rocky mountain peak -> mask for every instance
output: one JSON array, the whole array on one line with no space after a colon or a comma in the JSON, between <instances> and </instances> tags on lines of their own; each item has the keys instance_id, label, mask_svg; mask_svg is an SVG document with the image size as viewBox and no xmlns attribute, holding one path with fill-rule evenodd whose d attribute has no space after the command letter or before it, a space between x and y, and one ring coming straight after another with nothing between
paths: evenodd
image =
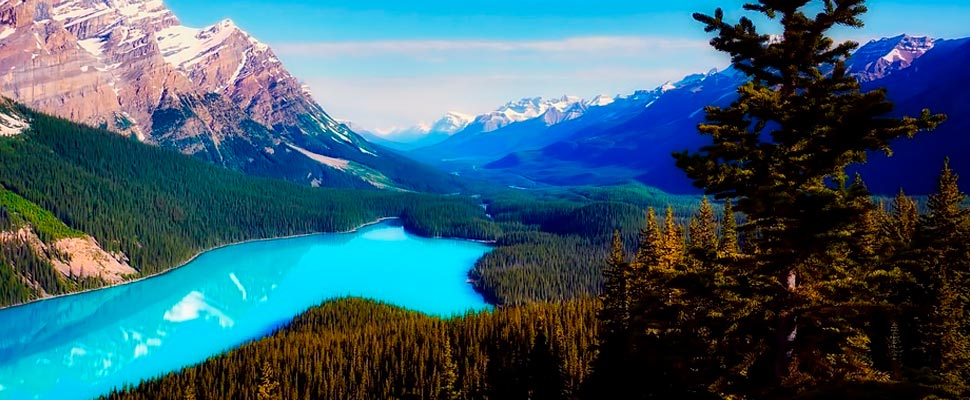
<instances>
[{"instance_id":1,"label":"rocky mountain peak","mask_svg":"<svg viewBox=\"0 0 970 400\"><path fill-rule=\"evenodd\" d=\"M903 34L899 36L870 41L861 47L851 56L846 65L849 72L854 75L862 82L867 82L883 78L893 72L908 68L917 59L934 48L937 40L929 37L916 37Z\"/></svg>"}]
</instances>

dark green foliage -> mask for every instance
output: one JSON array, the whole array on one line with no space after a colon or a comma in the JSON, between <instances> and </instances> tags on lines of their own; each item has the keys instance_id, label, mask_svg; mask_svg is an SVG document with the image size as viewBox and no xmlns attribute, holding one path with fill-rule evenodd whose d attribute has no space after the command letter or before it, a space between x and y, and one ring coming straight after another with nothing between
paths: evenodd
<instances>
[{"instance_id":1,"label":"dark green foliage","mask_svg":"<svg viewBox=\"0 0 970 400\"><path fill-rule=\"evenodd\" d=\"M785 33L773 42L745 18L735 25L725 24L720 8L712 16L694 15L717 35L711 45L732 55L734 66L752 79L739 90L740 98L728 108L709 107L700 131L714 140L696 154L676 154L677 163L697 185L719 199L736 200L744 221L738 238L731 202L726 204L719 241L712 238L712 211L703 206L690 225L690 252L682 258L677 250L678 231L669 212L662 229L651 211L632 269L637 277L626 293L615 290L625 278L609 269L605 305L630 303L631 313L601 312L604 333L586 397L653 398L906 398L965 398L970 361L967 322L970 264L970 218L952 171L945 167L938 193L930 198L926 217L918 219L916 203L900 194L890 214L876 207L860 177L850 182L844 171L850 165L865 162L867 150L889 150L889 141L935 127L944 118L924 112L920 118L888 118L891 107L882 91L861 93L856 79L845 75L844 61L855 43L836 45L824 33L834 26L861 26L858 16L866 10L861 0L812 2L762 0L744 7L780 21ZM626 334L617 335L605 327L626 325Z\"/></svg>"},{"instance_id":2,"label":"dark green foliage","mask_svg":"<svg viewBox=\"0 0 970 400\"><path fill-rule=\"evenodd\" d=\"M642 209L632 204L609 202L599 202L574 209L542 225L543 230L562 235L575 235L586 238L602 240L609 237L615 229L620 229L626 232L634 231L642 219Z\"/></svg>"},{"instance_id":3,"label":"dark green foliage","mask_svg":"<svg viewBox=\"0 0 970 400\"><path fill-rule=\"evenodd\" d=\"M604 252L601 247L593 245L589 240L573 236L564 237L541 232L524 232L504 235L495 249L480 260L470 274L476 288L490 303L502 305L522 304L534 301L569 300L578 296L598 294L602 283L600 272Z\"/></svg>"},{"instance_id":4,"label":"dark green foliage","mask_svg":"<svg viewBox=\"0 0 970 400\"><path fill-rule=\"evenodd\" d=\"M184 399L188 387L197 399L362 399L558 399L571 398L584 378L593 354L590 350L596 334L595 301L582 300L559 304L538 304L500 309L493 312L443 320L368 301L351 299L327 303L298 317L288 326L271 336L177 373L145 383L133 389L108 395L107 399ZM265 392L279 395L264 397Z\"/></svg>"},{"instance_id":5,"label":"dark green foliage","mask_svg":"<svg viewBox=\"0 0 970 400\"><path fill-rule=\"evenodd\" d=\"M173 132L180 128L186 121L185 111L174 108L157 109L152 116L152 131L164 134Z\"/></svg>"},{"instance_id":6,"label":"dark green foliage","mask_svg":"<svg viewBox=\"0 0 970 400\"><path fill-rule=\"evenodd\" d=\"M732 56L732 66L752 79L739 89L739 99L726 108L707 107L707 121L698 128L714 142L697 153L676 154L677 163L698 186L719 199L736 199L737 210L744 214L748 258L731 263L728 273L736 283L723 282L721 296L738 300L725 302L722 311L732 322L720 342L739 356L719 360L728 367L718 386L724 393L751 393L755 386L763 397L790 397L818 385L885 380L885 376L871 365L864 322L866 309L883 304L866 281L878 270L872 263L873 250L853 241L866 236L867 219L874 207L861 180L850 184L843 171L852 164L865 162L867 151L888 150L890 141L933 128L944 119L926 111L918 118L894 118L883 90L862 93L857 79L846 74L845 60L857 45L851 42L836 44L825 34L834 27L861 27L859 16L866 11L863 0L797 1L762 0L744 7L780 22L784 31L779 41L772 41L746 17L736 24L726 23L720 8L712 15L694 14L715 36L711 46Z\"/></svg>"},{"instance_id":7,"label":"dark green foliage","mask_svg":"<svg viewBox=\"0 0 970 400\"><path fill-rule=\"evenodd\" d=\"M61 294L70 290L70 286L48 261L38 256L28 243L19 238L13 238L8 240L0 241L0 304L15 304L36 298L41 294L40 289L49 294Z\"/></svg>"},{"instance_id":8,"label":"dark green foliage","mask_svg":"<svg viewBox=\"0 0 970 400\"><path fill-rule=\"evenodd\" d=\"M438 201L433 204L424 203L406 208L402 214L402 219L406 228L413 232L429 237L453 237L489 241L495 241L502 233L502 228L493 221L486 219L468 219L468 215L478 215L484 212L481 206L470 201Z\"/></svg>"}]
</instances>

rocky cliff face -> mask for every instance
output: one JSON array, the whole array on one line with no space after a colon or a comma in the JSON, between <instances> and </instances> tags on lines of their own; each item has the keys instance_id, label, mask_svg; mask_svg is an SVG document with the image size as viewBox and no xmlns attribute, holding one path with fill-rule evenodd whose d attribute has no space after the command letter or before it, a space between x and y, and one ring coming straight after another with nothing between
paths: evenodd
<instances>
[{"instance_id":1,"label":"rocky cliff face","mask_svg":"<svg viewBox=\"0 0 970 400\"><path fill-rule=\"evenodd\" d=\"M158 0L0 0L0 91L5 95L36 109L90 125L102 127L151 143L167 146L226 167L253 173L326 184L324 177L335 175L334 169L291 153L288 143L324 155L365 163L379 157L378 150L331 118L288 71L270 49L228 20L200 30L182 26L177 17ZM363 181L341 178L340 186L353 186Z\"/></svg>"}]
</instances>

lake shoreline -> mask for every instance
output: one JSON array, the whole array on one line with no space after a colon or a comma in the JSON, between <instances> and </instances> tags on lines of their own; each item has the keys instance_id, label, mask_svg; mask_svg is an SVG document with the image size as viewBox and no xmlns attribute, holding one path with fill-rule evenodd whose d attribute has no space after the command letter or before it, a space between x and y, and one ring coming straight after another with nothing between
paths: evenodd
<instances>
[{"instance_id":1,"label":"lake shoreline","mask_svg":"<svg viewBox=\"0 0 970 400\"><path fill-rule=\"evenodd\" d=\"M398 218L382 218L363 224L347 224L347 229L331 233L289 235L275 239L255 239L213 247L190 259L191 251L181 266L138 280L147 280L132 286L115 285L46 303L36 301L2 312L4 321L28 321L11 326L7 343L0 345L4 360L0 368L6 398L8 388L14 398L94 398L201 363L264 337L284 327L316 307L349 298L366 299L442 320L495 310L463 278L474 262L493 248L472 241L448 239L438 240L406 232ZM29 320L44 321L43 330L38 331Z\"/></svg>"},{"instance_id":2,"label":"lake shoreline","mask_svg":"<svg viewBox=\"0 0 970 400\"><path fill-rule=\"evenodd\" d=\"M346 234L358 232L359 230L393 220L400 220L400 217L382 217L372 221L362 224L352 229L342 231L326 232L317 232L276 237L266 238L251 239L234 242L216 246L199 251L187 260L176 266L157 273L135 279L91 289L45 297L14 305L0 307L0 310L12 309L37 303L86 293L131 284L162 276L182 268L196 260L205 253L221 249L244 244L270 241L292 239L327 234Z\"/></svg>"}]
</instances>

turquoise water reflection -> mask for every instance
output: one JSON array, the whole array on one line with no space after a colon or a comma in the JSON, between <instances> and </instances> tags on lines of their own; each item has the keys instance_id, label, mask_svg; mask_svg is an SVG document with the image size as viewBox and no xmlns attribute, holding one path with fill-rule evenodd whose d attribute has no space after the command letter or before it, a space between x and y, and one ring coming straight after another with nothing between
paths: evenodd
<instances>
[{"instance_id":1,"label":"turquoise water reflection","mask_svg":"<svg viewBox=\"0 0 970 400\"><path fill-rule=\"evenodd\" d=\"M308 308L330 298L350 295L376 299L431 314L449 315L488 307L466 282L468 269L490 249L475 242L419 238L390 223L381 223L350 234L330 234L241 244L208 252L182 268L154 278L121 286L0 310L0 399L82 399L95 397L121 385L133 383L187 366L267 333Z\"/></svg>"}]
</instances>

